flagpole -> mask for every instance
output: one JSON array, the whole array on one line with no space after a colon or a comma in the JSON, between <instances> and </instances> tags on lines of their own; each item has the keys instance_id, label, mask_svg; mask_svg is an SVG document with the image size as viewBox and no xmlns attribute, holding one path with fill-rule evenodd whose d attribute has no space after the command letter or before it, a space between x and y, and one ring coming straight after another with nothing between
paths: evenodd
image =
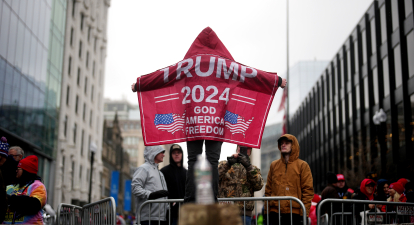
<instances>
[{"instance_id":1,"label":"flagpole","mask_svg":"<svg viewBox=\"0 0 414 225\"><path fill-rule=\"evenodd\" d=\"M287 79L288 83L285 88L287 89L287 98L286 105L287 103L286 110L286 132L289 133L289 102L288 85L289 83L290 85L289 76L289 0L286 1L287 5L286 7L287 19L287 45L286 43L287 49L287 68L286 81Z\"/></svg>"}]
</instances>

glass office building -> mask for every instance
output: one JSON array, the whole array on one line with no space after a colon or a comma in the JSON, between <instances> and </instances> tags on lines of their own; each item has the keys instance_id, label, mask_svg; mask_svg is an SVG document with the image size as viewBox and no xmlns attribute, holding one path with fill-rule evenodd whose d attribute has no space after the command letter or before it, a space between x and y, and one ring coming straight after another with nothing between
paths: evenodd
<instances>
[{"instance_id":1,"label":"glass office building","mask_svg":"<svg viewBox=\"0 0 414 225\"><path fill-rule=\"evenodd\" d=\"M308 162L312 170L316 191L320 192L326 183L325 177L326 171L331 171L344 174L348 185L354 188L358 186L367 173L376 172L379 177L390 178L414 178L413 156L414 138L413 130L414 120L414 31L413 0L379 0L374 1L340 49L326 68L319 79L294 115L290 119L289 132L297 136L301 145L301 158ZM380 123L374 123L373 117L381 108L386 113L385 121Z\"/></svg>"},{"instance_id":2,"label":"glass office building","mask_svg":"<svg viewBox=\"0 0 414 225\"><path fill-rule=\"evenodd\" d=\"M64 42L65 21L66 15L66 0L0 0L0 132L0 136L5 136L11 146L15 145L20 146L25 150L25 156L34 154L39 157L39 173L49 190L53 173L50 168L56 154L58 117L60 101L61 83Z\"/></svg>"}]
</instances>

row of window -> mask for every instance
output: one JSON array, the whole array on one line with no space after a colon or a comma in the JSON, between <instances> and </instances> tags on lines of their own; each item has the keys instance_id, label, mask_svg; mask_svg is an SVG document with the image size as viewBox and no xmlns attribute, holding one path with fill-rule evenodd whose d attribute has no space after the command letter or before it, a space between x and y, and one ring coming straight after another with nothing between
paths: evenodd
<instances>
[{"instance_id":1,"label":"row of window","mask_svg":"<svg viewBox=\"0 0 414 225\"><path fill-rule=\"evenodd\" d=\"M412 0L393 1L374 1L372 5L350 37L336 56L292 119L290 126L295 134L299 134L299 141L310 148L304 151L302 157L312 162L311 167L317 175L315 184L320 185L323 181L323 174L328 170L352 171L356 174L362 174L372 169L380 170L388 167L381 166L381 155L386 158L387 166L398 163L398 158L404 159L405 151L405 131L404 116L411 119L411 115L404 115L403 100L411 97L397 94L404 88L402 84L414 78L414 35L413 26L400 26L400 24L412 24L413 16L413 7ZM388 117L386 124L383 129L384 135L377 136L378 128L373 125L371 120L373 115L380 108L384 108ZM398 13L405 13L405 21L399 21ZM378 144L384 136L386 149ZM403 70L403 61L406 57L407 63L408 70ZM393 131L394 137L399 137L396 143L392 143ZM397 36L401 34L399 28L404 30L404 35ZM413 105L410 112L414 112ZM381 171L387 173L391 171Z\"/></svg>"}]
</instances>

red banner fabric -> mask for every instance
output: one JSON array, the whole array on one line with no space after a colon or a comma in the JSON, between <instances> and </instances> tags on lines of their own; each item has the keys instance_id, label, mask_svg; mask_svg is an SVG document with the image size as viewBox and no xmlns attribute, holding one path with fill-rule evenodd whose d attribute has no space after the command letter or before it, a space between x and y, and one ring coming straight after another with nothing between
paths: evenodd
<instances>
[{"instance_id":1,"label":"red banner fabric","mask_svg":"<svg viewBox=\"0 0 414 225\"><path fill-rule=\"evenodd\" d=\"M278 88L278 77L276 73L266 72L243 65L234 61L230 54L215 34L210 28L206 28L197 38L187 54L185 59L173 65L149 74L137 78L138 98L140 109L143 138L146 146L166 144L204 139L220 141L260 148L262 135L273 98Z\"/></svg>"}]
</instances>

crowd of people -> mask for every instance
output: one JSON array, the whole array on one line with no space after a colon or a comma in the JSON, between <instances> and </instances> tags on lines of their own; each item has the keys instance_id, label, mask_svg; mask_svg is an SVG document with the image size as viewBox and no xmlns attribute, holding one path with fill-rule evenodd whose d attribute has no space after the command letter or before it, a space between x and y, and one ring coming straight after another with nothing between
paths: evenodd
<instances>
[{"instance_id":1,"label":"crowd of people","mask_svg":"<svg viewBox=\"0 0 414 225\"><path fill-rule=\"evenodd\" d=\"M390 179L378 178L377 174L372 172L368 173L365 179L362 180L359 186L352 189L346 183L345 176L342 174L337 174L330 172L326 173L327 185L323 190L319 196L316 193L312 201L311 216L312 224L316 223L317 219L317 204L321 201L327 199L346 199L371 201L394 202L407 202L414 203L413 183L409 180L405 178L394 178ZM396 205L378 204L356 204L346 203L342 205L341 203L332 203L332 207L330 203L328 204L323 204L321 208L321 215L326 214L332 218L332 214L344 211L345 212L355 212L355 216L358 221L363 221L365 218L366 212L396 212ZM390 221L396 223L395 218L391 218ZM340 221L340 216L336 218ZM340 224L338 220L336 224Z\"/></svg>"},{"instance_id":2,"label":"crowd of people","mask_svg":"<svg viewBox=\"0 0 414 225\"><path fill-rule=\"evenodd\" d=\"M22 148L18 146L14 146L10 147L5 137L1 137L0 146L0 223L7 224L43 224L43 208L45 207L47 199L47 192L41 178L37 175L38 171L38 158L34 155L24 157L24 152Z\"/></svg>"},{"instance_id":3,"label":"crowd of people","mask_svg":"<svg viewBox=\"0 0 414 225\"><path fill-rule=\"evenodd\" d=\"M140 216L141 224L148 224L152 221L160 220L162 224L178 224L178 208L176 203L169 204L165 203L151 205L151 215L149 209L144 207L140 213L138 211L143 202L153 199L183 199L187 202L194 202L195 190L187 191L189 180L195 180L190 171L183 168L183 150L177 143L170 147L170 165L158 170L158 164L163 161L165 150L160 146L147 146L144 151L145 163L134 172L132 183L132 193L135 197L136 203L136 217ZM265 196L286 196L295 197L302 201L306 208L306 215L309 216L311 201L314 195L312 174L309 165L299 158L300 149L299 144L295 136L287 134L277 140L279 149L283 158L273 161L270 167L265 190ZM219 198L254 197L254 192L261 190L264 184L260 169L256 166L251 164L250 159L252 147L237 145L235 152L224 161L212 163L212 181L215 200ZM291 223L290 201L285 200L280 202L280 213L277 201L269 201L269 208L263 211L269 211L269 221L265 220L263 216L257 217L254 213L254 202L250 201L234 203L239 207L241 220L246 225L253 223L279 224L279 215L282 224ZM294 224L302 222L303 211L298 202L292 202L292 220ZM215 165L217 165L217 170L214 170ZM220 144L212 144L214 147ZM211 150L217 148L206 148Z\"/></svg>"}]
</instances>

